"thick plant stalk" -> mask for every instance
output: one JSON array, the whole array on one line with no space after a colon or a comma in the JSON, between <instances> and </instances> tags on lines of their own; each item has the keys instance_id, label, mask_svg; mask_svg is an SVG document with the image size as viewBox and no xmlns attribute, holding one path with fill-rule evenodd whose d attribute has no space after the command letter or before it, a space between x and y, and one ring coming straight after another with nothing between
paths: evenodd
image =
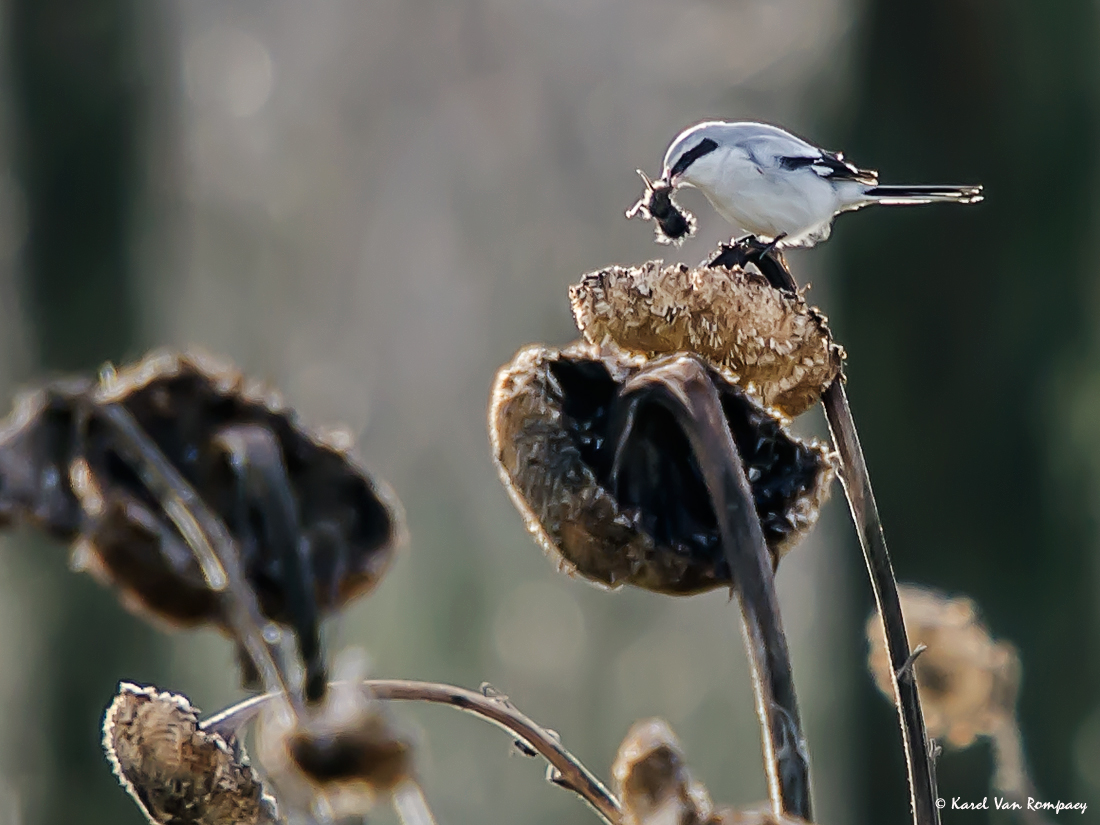
<instances>
[{"instance_id":1,"label":"thick plant stalk","mask_svg":"<svg viewBox=\"0 0 1100 825\"><path fill-rule=\"evenodd\" d=\"M557 738L518 710L504 697L486 690L477 692L450 685L406 680L367 680L362 683L379 700L419 701L450 706L480 717L507 732L531 751L543 757L552 769L551 779L554 783L579 795L610 825L621 825L621 809L619 801L581 762L561 745ZM269 693L248 699L205 720L201 726L204 730L225 735L235 735L256 717L266 705L281 694Z\"/></svg>"},{"instance_id":2,"label":"thick plant stalk","mask_svg":"<svg viewBox=\"0 0 1100 825\"><path fill-rule=\"evenodd\" d=\"M643 398L661 404L672 412L688 437L711 496L722 542L741 607L742 624L762 731L762 743L770 797L775 815L790 814L812 822L808 757L800 721L788 649L774 585L773 565L755 508L753 494L715 388L704 366L696 357L683 355L663 359L636 375L624 388L626 422L619 422L619 449L625 444L639 403Z\"/></svg>"},{"instance_id":3,"label":"thick plant stalk","mask_svg":"<svg viewBox=\"0 0 1100 825\"><path fill-rule=\"evenodd\" d=\"M841 480L864 555L883 631L891 668L891 678L906 758L912 815L915 825L939 825L935 771L912 665L919 652L910 650L896 582L866 464L842 380L835 380L824 393L822 400L833 442L841 458ZM797 285L781 253L768 253L763 260L773 284L778 280L781 288L797 291Z\"/></svg>"},{"instance_id":4,"label":"thick plant stalk","mask_svg":"<svg viewBox=\"0 0 1100 825\"><path fill-rule=\"evenodd\" d=\"M108 404L97 408L96 413L113 431L122 446L122 453L154 494L195 555L210 588L221 595L226 611L226 618L239 642L253 661L268 691L279 690L288 696L293 710L298 714L303 707L302 694L273 656L263 631L268 623L261 611L255 593L245 577L235 542L218 516L210 509L123 406L116 404Z\"/></svg>"}]
</instances>

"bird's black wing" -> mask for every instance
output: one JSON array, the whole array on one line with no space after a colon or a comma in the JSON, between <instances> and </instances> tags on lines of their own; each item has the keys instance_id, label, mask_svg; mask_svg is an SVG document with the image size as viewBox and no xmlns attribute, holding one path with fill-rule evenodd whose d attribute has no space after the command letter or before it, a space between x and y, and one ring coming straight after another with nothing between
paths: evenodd
<instances>
[{"instance_id":1,"label":"bird's black wing","mask_svg":"<svg viewBox=\"0 0 1100 825\"><path fill-rule=\"evenodd\" d=\"M816 155L800 156L783 156L778 158L779 166L789 170L795 170L808 167L820 177L835 181L851 181L875 186L878 182L877 172L870 170L863 170L845 160L842 153L820 150Z\"/></svg>"}]
</instances>

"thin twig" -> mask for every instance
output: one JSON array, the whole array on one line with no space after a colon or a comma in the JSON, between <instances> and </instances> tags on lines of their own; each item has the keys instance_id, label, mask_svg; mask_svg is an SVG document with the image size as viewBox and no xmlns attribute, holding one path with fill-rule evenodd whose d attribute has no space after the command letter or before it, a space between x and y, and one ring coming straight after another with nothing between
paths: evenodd
<instances>
[{"instance_id":1,"label":"thin twig","mask_svg":"<svg viewBox=\"0 0 1100 825\"><path fill-rule=\"evenodd\" d=\"M219 517L214 513L123 406L117 404L96 405L93 414L110 428L119 440L122 454L161 503L164 510L194 553L210 587L221 596L225 617L237 638L255 664L267 691L280 691L289 696L292 709L298 714L303 706L301 692L275 660L262 630L268 623L261 611L254 590L245 578L235 541Z\"/></svg>"},{"instance_id":2,"label":"thin twig","mask_svg":"<svg viewBox=\"0 0 1100 825\"><path fill-rule=\"evenodd\" d=\"M911 803L915 825L938 825L940 817L936 804L935 767L930 756L924 720L916 681L910 668L905 667L911 654L896 583L866 465L842 381L834 381L822 398L833 440L841 457L842 466L841 479L863 551L879 613L891 666L891 680L898 709L909 777Z\"/></svg>"},{"instance_id":3,"label":"thin twig","mask_svg":"<svg viewBox=\"0 0 1100 825\"><path fill-rule=\"evenodd\" d=\"M799 716L788 648L775 591L772 559L766 544L743 463L724 416L716 388L702 363L694 356L681 355L659 360L632 378L624 388L623 398L632 401L625 410L627 420L618 426L620 449L625 442L641 399L657 401L673 413L687 435L710 493L724 550L741 607L742 627L753 679L771 801L775 815L790 814L812 822L808 756ZM621 448L615 462L617 471Z\"/></svg>"},{"instance_id":4,"label":"thin twig","mask_svg":"<svg viewBox=\"0 0 1100 825\"><path fill-rule=\"evenodd\" d=\"M478 716L504 730L544 758L556 772L554 782L578 794L611 825L619 825L621 818L620 803L592 772L558 742L557 738L518 710L503 696L481 693L450 685L406 680L367 680L362 683L380 700L419 701L450 706ZM281 694L270 693L248 699L202 722L203 730L215 731L223 735L234 734L256 717L266 704Z\"/></svg>"},{"instance_id":5,"label":"thin twig","mask_svg":"<svg viewBox=\"0 0 1100 825\"><path fill-rule=\"evenodd\" d=\"M898 591L870 481L869 474L842 380L834 380L824 394L822 400L834 444L840 456L842 467L840 475L867 566L891 665L891 678L905 753L914 825L939 825L940 819L936 803L935 765L931 757L918 690L911 668L905 668L912 654L907 637ZM780 265L771 269L774 275L783 279L783 287L797 292L797 285L782 255L777 253L767 256Z\"/></svg>"}]
</instances>

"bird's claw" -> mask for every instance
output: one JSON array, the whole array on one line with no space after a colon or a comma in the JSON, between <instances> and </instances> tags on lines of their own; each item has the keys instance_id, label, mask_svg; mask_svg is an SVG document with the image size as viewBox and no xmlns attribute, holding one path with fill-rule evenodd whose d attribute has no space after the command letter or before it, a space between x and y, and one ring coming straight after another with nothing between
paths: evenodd
<instances>
[{"instance_id":1,"label":"bird's claw","mask_svg":"<svg viewBox=\"0 0 1100 825\"><path fill-rule=\"evenodd\" d=\"M793 282L780 253L776 248L785 235L780 235L769 241L764 241L751 234L736 240L729 244L723 243L717 255L705 265L708 267L743 268L750 263L755 264L767 281L775 288L789 291L793 290Z\"/></svg>"}]
</instances>

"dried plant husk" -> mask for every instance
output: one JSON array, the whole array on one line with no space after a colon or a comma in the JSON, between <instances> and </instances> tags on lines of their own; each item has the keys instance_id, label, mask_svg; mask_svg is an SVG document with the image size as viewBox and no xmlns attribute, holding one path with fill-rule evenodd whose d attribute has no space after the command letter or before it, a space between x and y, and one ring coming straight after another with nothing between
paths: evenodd
<instances>
[{"instance_id":1,"label":"dried plant husk","mask_svg":"<svg viewBox=\"0 0 1100 825\"><path fill-rule=\"evenodd\" d=\"M694 352L722 370L726 378L791 418L815 404L829 384L840 375L845 351L833 341L825 317L799 294L777 289L758 273L737 268L690 268L682 264L665 267L653 260L637 268L611 267L584 275L569 291L575 322L587 341L596 344L612 343L625 350L650 356L679 352Z\"/></svg>"},{"instance_id":2,"label":"dried plant husk","mask_svg":"<svg viewBox=\"0 0 1100 825\"><path fill-rule=\"evenodd\" d=\"M396 791L414 772L414 749L411 739L398 730L380 702L372 697L359 680L344 680L334 683L320 705L306 709L304 718L295 719L277 704L260 715L256 744L259 760L277 790L281 803L301 812L314 811L320 798L333 818L366 815L378 800ZM338 660L337 671L344 667Z\"/></svg>"},{"instance_id":3,"label":"dried plant husk","mask_svg":"<svg viewBox=\"0 0 1100 825\"><path fill-rule=\"evenodd\" d=\"M77 379L57 383L43 390L24 393L16 399L12 413L0 426L0 528L24 521L64 541L72 541L79 531L83 518L80 503L67 480L69 463L76 450L75 403L89 392L93 382Z\"/></svg>"},{"instance_id":4,"label":"dried plant husk","mask_svg":"<svg viewBox=\"0 0 1100 825\"><path fill-rule=\"evenodd\" d=\"M282 522L260 502L250 501L242 508L239 476L223 442L227 433L249 427L271 435L299 531L297 543L313 581L316 604L325 613L370 590L386 571L404 534L400 507L387 488L369 475L338 436L308 430L278 395L225 364L202 354L158 351L129 367L105 372L99 380L52 385L25 399L0 434L0 513L9 512L8 520L29 520L74 543L74 565L117 589L126 605L151 617L185 625L223 621L219 599L208 587L194 555L156 494L146 485L102 413L110 404L122 407L226 526L239 547L243 569L266 617L282 623L289 620L279 555L272 547L271 530ZM30 467L31 481L20 480L19 466ZM48 474L54 486L33 479Z\"/></svg>"},{"instance_id":5,"label":"dried plant husk","mask_svg":"<svg viewBox=\"0 0 1100 825\"><path fill-rule=\"evenodd\" d=\"M563 351L536 345L523 350L497 374L489 411L493 455L505 485L532 533L563 570L609 587L628 584L668 594L689 594L732 584L708 492L686 436L669 411L658 403L638 403L630 436L621 447L622 463L616 478L611 471L619 445L613 427L621 409L623 385L648 364L645 360L579 343ZM764 536L775 563L814 524L834 473L834 457L822 444L798 441L786 431L780 419L714 370L709 369L751 485Z\"/></svg>"},{"instance_id":6,"label":"dried plant husk","mask_svg":"<svg viewBox=\"0 0 1100 825\"><path fill-rule=\"evenodd\" d=\"M623 825L655 825L659 823L674 823L678 825L700 825L709 821L714 811L706 787L691 778L679 741L664 719L652 718L635 722L622 742L612 766L614 788L621 801Z\"/></svg>"},{"instance_id":7,"label":"dried plant husk","mask_svg":"<svg viewBox=\"0 0 1100 825\"><path fill-rule=\"evenodd\" d=\"M789 815L776 815L766 806L744 810L727 807L715 808L706 787L692 777L680 743L669 725L661 718L652 718L635 722L621 744L612 767L614 788L621 801L623 825L805 825L805 820Z\"/></svg>"},{"instance_id":8,"label":"dried plant husk","mask_svg":"<svg viewBox=\"0 0 1100 825\"><path fill-rule=\"evenodd\" d=\"M228 823L259 825L278 822L274 800L268 796L237 739L201 729L197 711L184 696L121 682L117 695L105 714L103 746L116 776L150 821L159 825L222 825Z\"/></svg>"},{"instance_id":9,"label":"dried plant husk","mask_svg":"<svg viewBox=\"0 0 1100 825\"><path fill-rule=\"evenodd\" d=\"M929 736L958 748L968 747L978 736L995 737L1013 723L1021 669L1015 647L1007 642L994 640L980 620L973 601L964 597L952 598L929 588L905 585L898 589L911 647L924 645L928 648L916 658L914 668ZM891 697L889 663L877 615L868 619L869 665L878 687L887 697Z\"/></svg>"}]
</instances>

